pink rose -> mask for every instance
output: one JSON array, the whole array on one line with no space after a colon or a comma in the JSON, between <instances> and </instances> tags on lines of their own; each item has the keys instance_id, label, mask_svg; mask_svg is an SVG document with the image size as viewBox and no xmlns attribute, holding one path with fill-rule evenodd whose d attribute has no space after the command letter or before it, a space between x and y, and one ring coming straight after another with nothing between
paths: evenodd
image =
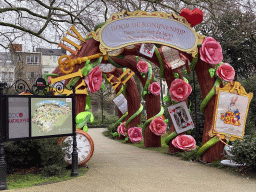
<instances>
[{"instance_id":1,"label":"pink rose","mask_svg":"<svg viewBox=\"0 0 256 192\"><path fill-rule=\"evenodd\" d=\"M196 148L196 142L194 138L190 135L179 135L174 139L172 140L172 144L177 148L187 151L188 151L192 150Z\"/></svg>"},{"instance_id":2,"label":"pink rose","mask_svg":"<svg viewBox=\"0 0 256 192\"><path fill-rule=\"evenodd\" d=\"M149 67L147 63L147 62L142 60L143 61L139 61L137 64L137 67L138 71L142 73L146 73L148 71Z\"/></svg>"},{"instance_id":3,"label":"pink rose","mask_svg":"<svg viewBox=\"0 0 256 192\"><path fill-rule=\"evenodd\" d=\"M161 117L158 117L156 118L152 121L151 122L149 126L150 130L155 134L159 136L161 136L165 134L166 132L166 130L167 126L165 122Z\"/></svg>"},{"instance_id":4,"label":"pink rose","mask_svg":"<svg viewBox=\"0 0 256 192\"><path fill-rule=\"evenodd\" d=\"M93 93L97 92L100 88L102 84L102 72L99 67L98 65L97 67L96 67L90 71L90 73L86 75L85 81L90 91L91 92Z\"/></svg>"},{"instance_id":5,"label":"pink rose","mask_svg":"<svg viewBox=\"0 0 256 192\"><path fill-rule=\"evenodd\" d=\"M160 93L161 88L159 84L160 83L154 82L148 86L150 87L148 88L151 93L155 95L159 95Z\"/></svg>"},{"instance_id":6,"label":"pink rose","mask_svg":"<svg viewBox=\"0 0 256 192\"><path fill-rule=\"evenodd\" d=\"M124 122L118 126L117 131L118 133L124 136L125 136L126 131L125 124L127 122Z\"/></svg>"},{"instance_id":7,"label":"pink rose","mask_svg":"<svg viewBox=\"0 0 256 192\"><path fill-rule=\"evenodd\" d=\"M202 60L208 63L213 64L219 64L223 59L222 49L220 44L213 38L212 37L208 37L203 40L202 47L200 49L200 56L201 60Z\"/></svg>"},{"instance_id":8,"label":"pink rose","mask_svg":"<svg viewBox=\"0 0 256 192\"><path fill-rule=\"evenodd\" d=\"M143 139L142 132L142 128L138 127L132 127L134 128L130 128L128 131L128 135L132 143L138 143Z\"/></svg>"},{"instance_id":9,"label":"pink rose","mask_svg":"<svg viewBox=\"0 0 256 192\"><path fill-rule=\"evenodd\" d=\"M171 86L169 90L172 101L173 100L177 102L179 102L185 100L190 94L192 90L191 86L189 85L191 84L189 84L184 81L180 79L175 79L171 84Z\"/></svg>"},{"instance_id":10,"label":"pink rose","mask_svg":"<svg viewBox=\"0 0 256 192\"><path fill-rule=\"evenodd\" d=\"M235 76L235 71L233 67L229 64L227 63L223 63L217 70L217 75L222 79L229 82L233 81Z\"/></svg>"}]
</instances>

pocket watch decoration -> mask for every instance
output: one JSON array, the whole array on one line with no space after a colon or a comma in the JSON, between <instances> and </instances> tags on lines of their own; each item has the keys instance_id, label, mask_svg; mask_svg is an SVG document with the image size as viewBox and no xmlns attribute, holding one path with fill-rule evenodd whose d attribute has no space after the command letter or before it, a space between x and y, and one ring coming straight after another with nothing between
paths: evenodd
<instances>
[{"instance_id":1,"label":"pocket watch decoration","mask_svg":"<svg viewBox=\"0 0 256 192\"><path fill-rule=\"evenodd\" d=\"M113 64L108 64L103 63L99 64L99 68L103 71L101 72L108 73L113 72L115 70L115 66L111 65Z\"/></svg>"},{"instance_id":2,"label":"pocket watch decoration","mask_svg":"<svg viewBox=\"0 0 256 192\"><path fill-rule=\"evenodd\" d=\"M78 165L80 166L84 166L91 158L93 154L94 150L94 143L90 135L82 130L77 129L76 132L77 147L78 153ZM70 165L72 164L72 160L73 144L73 138L72 136L68 136L68 137L63 138L61 142L61 145L66 142L70 144L68 147L62 148L66 150L68 151L64 157L64 160Z\"/></svg>"}]
</instances>

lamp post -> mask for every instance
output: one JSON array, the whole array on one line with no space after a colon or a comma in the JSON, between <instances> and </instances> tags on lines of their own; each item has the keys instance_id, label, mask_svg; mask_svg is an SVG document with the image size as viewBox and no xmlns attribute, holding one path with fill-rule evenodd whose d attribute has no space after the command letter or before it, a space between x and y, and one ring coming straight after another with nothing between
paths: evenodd
<instances>
[{"instance_id":1,"label":"lamp post","mask_svg":"<svg viewBox=\"0 0 256 192\"><path fill-rule=\"evenodd\" d=\"M4 83L0 83L0 190L4 190L7 189L6 180L6 169L7 165L5 160L4 143L4 129L6 128L5 125L3 117L4 114L3 109L4 109L3 102L3 88L8 84Z\"/></svg>"},{"instance_id":2,"label":"lamp post","mask_svg":"<svg viewBox=\"0 0 256 192\"><path fill-rule=\"evenodd\" d=\"M72 169L71 176L74 177L78 176L79 175L78 170L78 157L77 146L76 133L73 137L73 145L72 160ZM75 86L71 86L71 87L73 91L73 96L75 96ZM75 99L74 100L75 102Z\"/></svg>"}]
</instances>

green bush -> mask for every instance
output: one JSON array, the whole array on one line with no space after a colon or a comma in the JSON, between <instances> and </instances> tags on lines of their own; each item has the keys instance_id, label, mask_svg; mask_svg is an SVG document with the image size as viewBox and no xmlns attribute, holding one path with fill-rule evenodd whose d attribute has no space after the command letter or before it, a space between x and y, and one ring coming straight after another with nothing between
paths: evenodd
<instances>
[{"instance_id":1,"label":"green bush","mask_svg":"<svg viewBox=\"0 0 256 192\"><path fill-rule=\"evenodd\" d=\"M117 131L117 127L113 126L116 124L114 123L111 124L107 127L109 128L107 128L110 133L118 132Z\"/></svg>"},{"instance_id":2,"label":"green bush","mask_svg":"<svg viewBox=\"0 0 256 192\"><path fill-rule=\"evenodd\" d=\"M234 141L232 145L233 147L231 150L231 154L235 155L232 157L228 157L237 163L242 164L247 164L245 165L249 167L248 168L255 171L256 169L256 134L252 135L246 135L241 141L239 140Z\"/></svg>"},{"instance_id":3,"label":"green bush","mask_svg":"<svg viewBox=\"0 0 256 192\"><path fill-rule=\"evenodd\" d=\"M12 173L15 169L22 168L28 168L36 166L40 164L41 162L40 155L38 150L39 146L37 141L35 140L23 140L19 141L14 141L6 142L4 143L5 153L5 159L7 163L7 173Z\"/></svg>"},{"instance_id":4,"label":"green bush","mask_svg":"<svg viewBox=\"0 0 256 192\"><path fill-rule=\"evenodd\" d=\"M97 115L94 114L95 119L93 123L88 123L88 127L105 127L111 124L116 122L119 119L118 116L114 115L109 115L108 113L104 112L104 114L103 123L102 120L101 116ZM98 114L97 112L96 114Z\"/></svg>"},{"instance_id":5,"label":"green bush","mask_svg":"<svg viewBox=\"0 0 256 192\"><path fill-rule=\"evenodd\" d=\"M7 166L7 173L9 174L13 173L15 169L24 168L30 168L35 166L43 169L41 171L44 176L50 176L54 174L59 175L63 173L66 168L67 164L63 157L66 151L62 150L61 146L59 146L56 138L49 138L45 139L26 140L6 142L5 145L5 150Z\"/></svg>"}]
</instances>

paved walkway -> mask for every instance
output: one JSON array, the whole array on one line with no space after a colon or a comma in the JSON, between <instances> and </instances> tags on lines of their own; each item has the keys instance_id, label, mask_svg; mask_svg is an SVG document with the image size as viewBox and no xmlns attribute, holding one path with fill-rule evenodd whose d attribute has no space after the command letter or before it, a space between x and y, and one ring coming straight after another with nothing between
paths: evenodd
<instances>
[{"instance_id":1,"label":"paved walkway","mask_svg":"<svg viewBox=\"0 0 256 192\"><path fill-rule=\"evenodd\" d=\"M105 137L101 133L106 129L89 129L89 133L93 139L95 144L95 150L92 159L88 162L89 170L84 176L70 180L57 183L33 187L23 189L9 190L7 191L36 192L104 192L112 192L116 191L125 192L136 192L140 191L151 192L215 192L221 191L236 192L245 192L256 191L256 182L255 180L227 173L226 171L196 163L180 160L180 158L175 157L165 154L158 153L153 151L142 149L132 146L123 144Z\"/></svg>"}]
</instances>

